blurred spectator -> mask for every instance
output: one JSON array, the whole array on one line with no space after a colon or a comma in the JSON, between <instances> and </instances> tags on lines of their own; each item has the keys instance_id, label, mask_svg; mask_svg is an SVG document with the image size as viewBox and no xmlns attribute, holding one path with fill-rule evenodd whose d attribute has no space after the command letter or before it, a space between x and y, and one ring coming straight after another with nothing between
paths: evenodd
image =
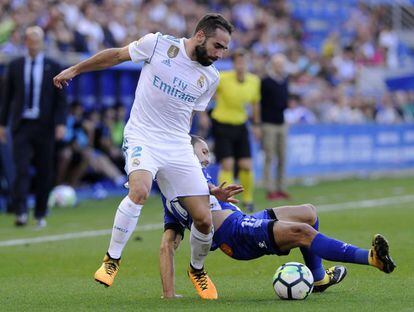
<instances>
[{"instance_id":1,"label":"blurred spectator","mask_svg":"<svg viewBox=\"0 0 414 312\"><path fill-rule=\"evenodd\" d=\"M338 54L340 46L339 38L339 34L336 32L332 32L325 40L323 43L322 48L322 56L330 58L337 54Z\"/></svg>"},{"instance_id":2,"label":"blurred spectator","mask_svg":"<svg viewBox=\"0 0 414 312\"><path fill-rule=\"evenodd\" d=\"M334 57L333 59L333 63L335 67L336 71L336 77L338 81L345 82L354 82L356 77L357 71L355 61L355 57L354 50L352 46L347 46L343 49L341 54Z\"/></svg>"},{"instance_id":3,"label":"blurred spectator","mask_svg":"<svg viewBox=\"0 0 414 312\"><path fill-rule=\"evenodd\" d=\"M56 179L56 185L68 184L74 187L79 186L82 178L84 176L89 165L89 153L88 151L89 139L87 134L83 127L83 118L84 110L82 105L78 102L72 103L70 113L67 119L67 129L66 134L58 150L57 172Z\"/></svg>"},{"instance_id":4,"label":"blurred spectator","mask_svg":"<svg viewBox=\"0 0 414 312\"><path fill-rule=\"evenodd\" d=\"M102 113L102 121L99 126L95 130L95 147L100 151L107 155L110 159L118 168L121 172L124 168L124 157L122 152L120 146L115 143L113 139L113 135L112 131L115 124L116 113L115 108L111 107L107 107Z\"/></svg>"},{"instance_id":5,"label":"blurred spectator","mask_svg":"<svg viewBox=\"0 0 414 312\"><path fill-rule=\"evenodd\" d=\"M24 47L22 36L19 30L15 29L11 34L9 40L0 46L0 53L4 53L5 55L14 56L21 54Z\"/></svg>"},{"instance_id":6,"label":"blurred spectator","mask_svg":"<svg viewBox=\"0 0 414 312\"><path fill-rule=\"evenodd\" d=\"M268 200L286 199L290 197L286 191L285 171L286 163L286 145L287 129L284 118L284 112L287 107L289 91L289 83L288 76L285 69L286 59L284 55L280 54L276 54L271 59L268 74L261 82L261 109L262 131L262 141L265 154L264 177ZM275 158L276 162L276 185L272 178L272 163Z\"/></svg>"},{"instance_id":7,"label":"blurred spectator","mask_svg":"<svg viewBox=\"0 0 414 312\"><path fill-rule=\"evenodd\" d=\"M308 65L308 60L306 56L301 54L297 48L291 48L287 53L287 59L285 62L286 72L290 75L297 75L301 73L305 70Z\"/></svg>"},{"instance_id":8,"label":"blurred spectator","mask_svg":"<svg viewBox=\"0 0 414 312\"><path fill-rule=\"evenodd\" d=\"M316 118L313 112L309 109L303 105L302 99L299 95L295 94L290 94L288 102L288 108L285 110L284 117L287 124L311 124L316 122Z\"/></svg>"},{"instance_id":9,"label":"blurred spectator","mask_svg":"<svg viewBox=\"0 0 414 312\"><path fill-rule=\"evenodd\" d=\"M67 26L65 22L63 14L59 10L58 6L52 6L49 11L49 15L44 27L45 28L47 45L48 45L48 49L52 50L54 53L58 53L58 51L66 52L71 51L74 41L74 35Z\"/></svg>"},{"instance_id":10,"label":"blurred spectator","mask_svg":"<svg viewBox=\"0 0 414 312\"><path fill-rule=\"evenodd\" d=\"M90 168L94 174L101 175L102 177L110 179L116 186L122 186L127 180L125 176L106 153L101 150L104 148L109 148L104 144L111 144L106 141L101 141L103 133L105 137L110 137L110 135L106 129L102 132L102 119L100 114L96 109L87 113L82 125L88 136L89 142L89 146L87 150L87 154ZM109 152L115 153L112 149ZM113 146L109 145L110 150ZM118 147L119 151L118 155L121 153Z\"/></svg>"},{"instance_id":11,"label":"blurred spectator","mask_svg":"<svg viewBox=\"0 0 414 312\"><path fill-rule=\"evenodd\" d=\"M54 76L60 72L60 66L54 61L44 56L43 49L44 33L40 27L35 26L27 28L25 40L27 50L27 54L12 61L5 71L4 84L2 90L0 113L0 140L5 143L6 137L6 127L10 121L10 125L13 136L13 153L17 176L13 188L12 199L16 215L16 226L23 226L27 224L28 216L27 198L30 188L30 164L32 156L35 169L35 185L36 201L34 217L37 221L37 227L46 227L47 204L48 196L53 184L53 165L55 140L61 140L65 133L66 105L63 91L55 88L51 82Z\"/></svg>"},{"instance_id":12,"label":"blurred spectator","mask_svg":"<svg viewBox=\"0 0 414 312\"><path fill-rule=\"evenodd\" d=\"M398 59L398 45L399 41L395 31L393 31L389 25L386 25L381 31L379 35L379 46L385 49L385 52L386 64L388 67L393 69L398 67L399 64Z\"/></svg>"},{"instance_id":13,"label":"blurred spectator","mask_svg":"<svg viewBox=\"0 0 414 312\"><path fill-rule=\"evenodd\" d=\"M402 113L403 115L404 121L409 122L414 122L414 92L398 91L394 93L394 95L396 103L397 106Z\"/></svg>"},{"instance_id":14,"label":"blurred spectator","mask_svg":"<svg viewBox=\"0 0 414 312\"><path fill-rule=\"evenodd\" d=\"M401 122L402 120L401 112L397 110L397 109L394 105L393 100L390 94L386 93L383 97L381 102L378 106L378 108L376 114L375 119L378 123L385 124L393 124Z\"/></svg>"},{"instance_id":15,"label":"blurred spectator","mask_svg":"<svg viewBox=\"0 0 414 312\"><path fill-rule=\"evenodd\" d=\"M64 139L64 143L59 152L59 156L57 180L57 184L67 183L73 186L79 186L86 179L95 182L101 178L106 178L111 180L116 186L120 186L126 182L126 178L122 173L123 167L119 164L123 162L122 152L120 146L115 146L112 141L110 126L113 122L115 112L113 108L107 109L102 119L100 112L96 110L85 113L81 104L75 101L71 107L71 113L68 118L67 125L67 133Z\"/></svg>"},{"instance_id":16,"label":"blurred spectator","mask_svg":"<svg viewBox=\"0 0 414 312\"><path fill-rule=\"evenodd\" d=\"M105 38L103 30L101 26L96 19L98 14L97 9L95 4L91 2L87 2L82 5L81 11L81 16L77 24L76 29L80 35L81 35L86 39L88 51L90 53L94 53L103 47L104 40Z\"/></svg>"},{"instance_id":17,"label":"blurred spectator","mask_svg":"<svg viewBox=\"0 0 414 312\"><path fill-rule=\"evenodd\" d=\"M126 110L122 103L118 103L115 107L115 119L113 123L111 128L112 140L115 145L119 147L121 147L123 142L123 134L126 123Z\"/></svg>"}]
</instances>

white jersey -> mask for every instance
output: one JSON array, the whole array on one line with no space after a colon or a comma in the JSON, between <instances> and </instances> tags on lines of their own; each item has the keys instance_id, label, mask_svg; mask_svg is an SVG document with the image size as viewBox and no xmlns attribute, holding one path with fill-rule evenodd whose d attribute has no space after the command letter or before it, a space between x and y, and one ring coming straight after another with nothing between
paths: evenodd
<instances>
[{"instance_id":1,"label":"white jersey","mask_svg":"<svg viewBox=\"0 0 414 312\"><path fill-rule=\"evenodd\" d=\"M135 94L135 98L129 119L124 134L126 138L131 137L150 144L159 143L190 143L189 133L191 124L191 115L193 111L204 111L215 92L219 81L219 74L213 65L209 66L203 66L196 61L192 61L186 53L184 45L184 38L178 39L158 33L151 33L129 44L129 53L133 62L137 63L143 61L145 62L141 72Z\"/></svg>"}]
</instances>

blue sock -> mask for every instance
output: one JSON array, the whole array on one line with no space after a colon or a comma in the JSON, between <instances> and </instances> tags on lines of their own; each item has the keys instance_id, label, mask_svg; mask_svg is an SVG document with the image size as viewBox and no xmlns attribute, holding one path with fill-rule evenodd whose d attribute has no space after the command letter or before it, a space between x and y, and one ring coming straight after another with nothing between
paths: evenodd
<instances>
[{"instance_id":1,"label":"blue sock","mask_svg":"<svg viewBox=\"0 0 414 312\"><path fill-rule=\"evenodd\" d=\"M302 254L306 265L311 271L313 275L314 279L314 281L318 281L323 279L325 275L325 270L322 264L322 259L318 256L313 253L307 248L301 247L303 248L300 248ZM315 224L313 226L314 230L318 230L319 226L319 220L317 217Z\"/></svg>"},{"instance_id":2,"label":"blue sock","mask_svg":"<svg viewBox=\"0 0 414 312\"><path fill-rule=\"evenodd\" d=\"M363 249L357 247L328 237L318 232L311 244L310 249L311 252L326 260L362 264L368 264L368 256L369 250Z\"/></svg>"}]
</instances>

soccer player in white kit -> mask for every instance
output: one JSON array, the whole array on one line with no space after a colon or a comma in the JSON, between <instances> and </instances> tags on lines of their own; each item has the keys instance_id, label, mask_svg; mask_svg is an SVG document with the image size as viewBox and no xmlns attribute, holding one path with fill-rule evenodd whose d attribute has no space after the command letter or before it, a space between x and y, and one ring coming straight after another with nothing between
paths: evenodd
<instances>
[{"instance_id":1,"label":"soccer player in white kit","mask_svg":"<svg viewBox=\"0 0 414 312\"><path fill-rule=\"evenodd\" d=\"M192 37L179 39L159 33L150 33L122 48L115 48L103 50L90 58L66 69L54 78L55 87L61 88L80 73L107 68L131 59L135 63L144 62L139 81L136 89L135 98L130 117L124 131L124 149L129 187L129 193L121 202L116 212L110 244L102 265L95 273L95 280L107 286L111 286L118 271L122 251L135 228L142 208L150 192L153 179L157 179L160 189L169 201L177 197L187 208L194 222L190 234L191 256L188 274L201 299L217 299L217 291L204 269L204 261L211 246L213 234L211 213L209 207L209 188L202 172L200 163L194 153L190 140L189 132L194 111L204 111L215 91L219 81L219 73L211 63L221 58L229 43L233 26L219 14L206 14L198 23Z\"/></svg>"}]
</instances>

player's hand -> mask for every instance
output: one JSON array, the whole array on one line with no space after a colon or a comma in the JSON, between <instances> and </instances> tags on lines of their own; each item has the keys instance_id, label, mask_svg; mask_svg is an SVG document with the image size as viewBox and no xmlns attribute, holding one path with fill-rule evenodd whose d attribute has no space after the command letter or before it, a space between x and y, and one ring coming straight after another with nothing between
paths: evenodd
<instances>
[{"instance_id":1,"label":"player's hand","mask_svg":"<svg viewBox=\"0 0 414 312\"><path fill-rule=\"evenodd\" d=\"M239 200L233 197L228 197L230 198L227 198L226 202L230 203L235 204L239 203Z\"/></svg>"},{"instance_id":2,"label":"player's hand","mask_svg":"<svg viewBox=\"0 0 414 312\"><path fill-rule=\"evenodd\" d=\"M175 294L171 295L163 295L162 294L161 299L176 299L183 298L183 295L178 294Z\"/></svg>"},{"instance_id":3,"label":"player's hand","mask_svg":"<svg viewBox=\"0 0 414 312\"><path fill-rule=\"evenodd\" d=\"M69 85L69 81L77 75L75 70L73 66L64 70L56 76L53 78L53 82L56 87L60 89L61 89L65 86L67 86Z\"/></svg>"},{"instance_id":4,"label":"player's hand","mask_svg":"<svg viewBox=\"0 0 414 312\"><path fill-rule=\"evenodd\" d=\"M210 193L215 196L218 200L223 202L238 203L239 201L232 196L234 196L244 191L244 187L238 184L231 184L225 187L224 186L227 182L223 182L220 186L217 187L217 186L210 189Z\"/></svg>"}]
</instances>

